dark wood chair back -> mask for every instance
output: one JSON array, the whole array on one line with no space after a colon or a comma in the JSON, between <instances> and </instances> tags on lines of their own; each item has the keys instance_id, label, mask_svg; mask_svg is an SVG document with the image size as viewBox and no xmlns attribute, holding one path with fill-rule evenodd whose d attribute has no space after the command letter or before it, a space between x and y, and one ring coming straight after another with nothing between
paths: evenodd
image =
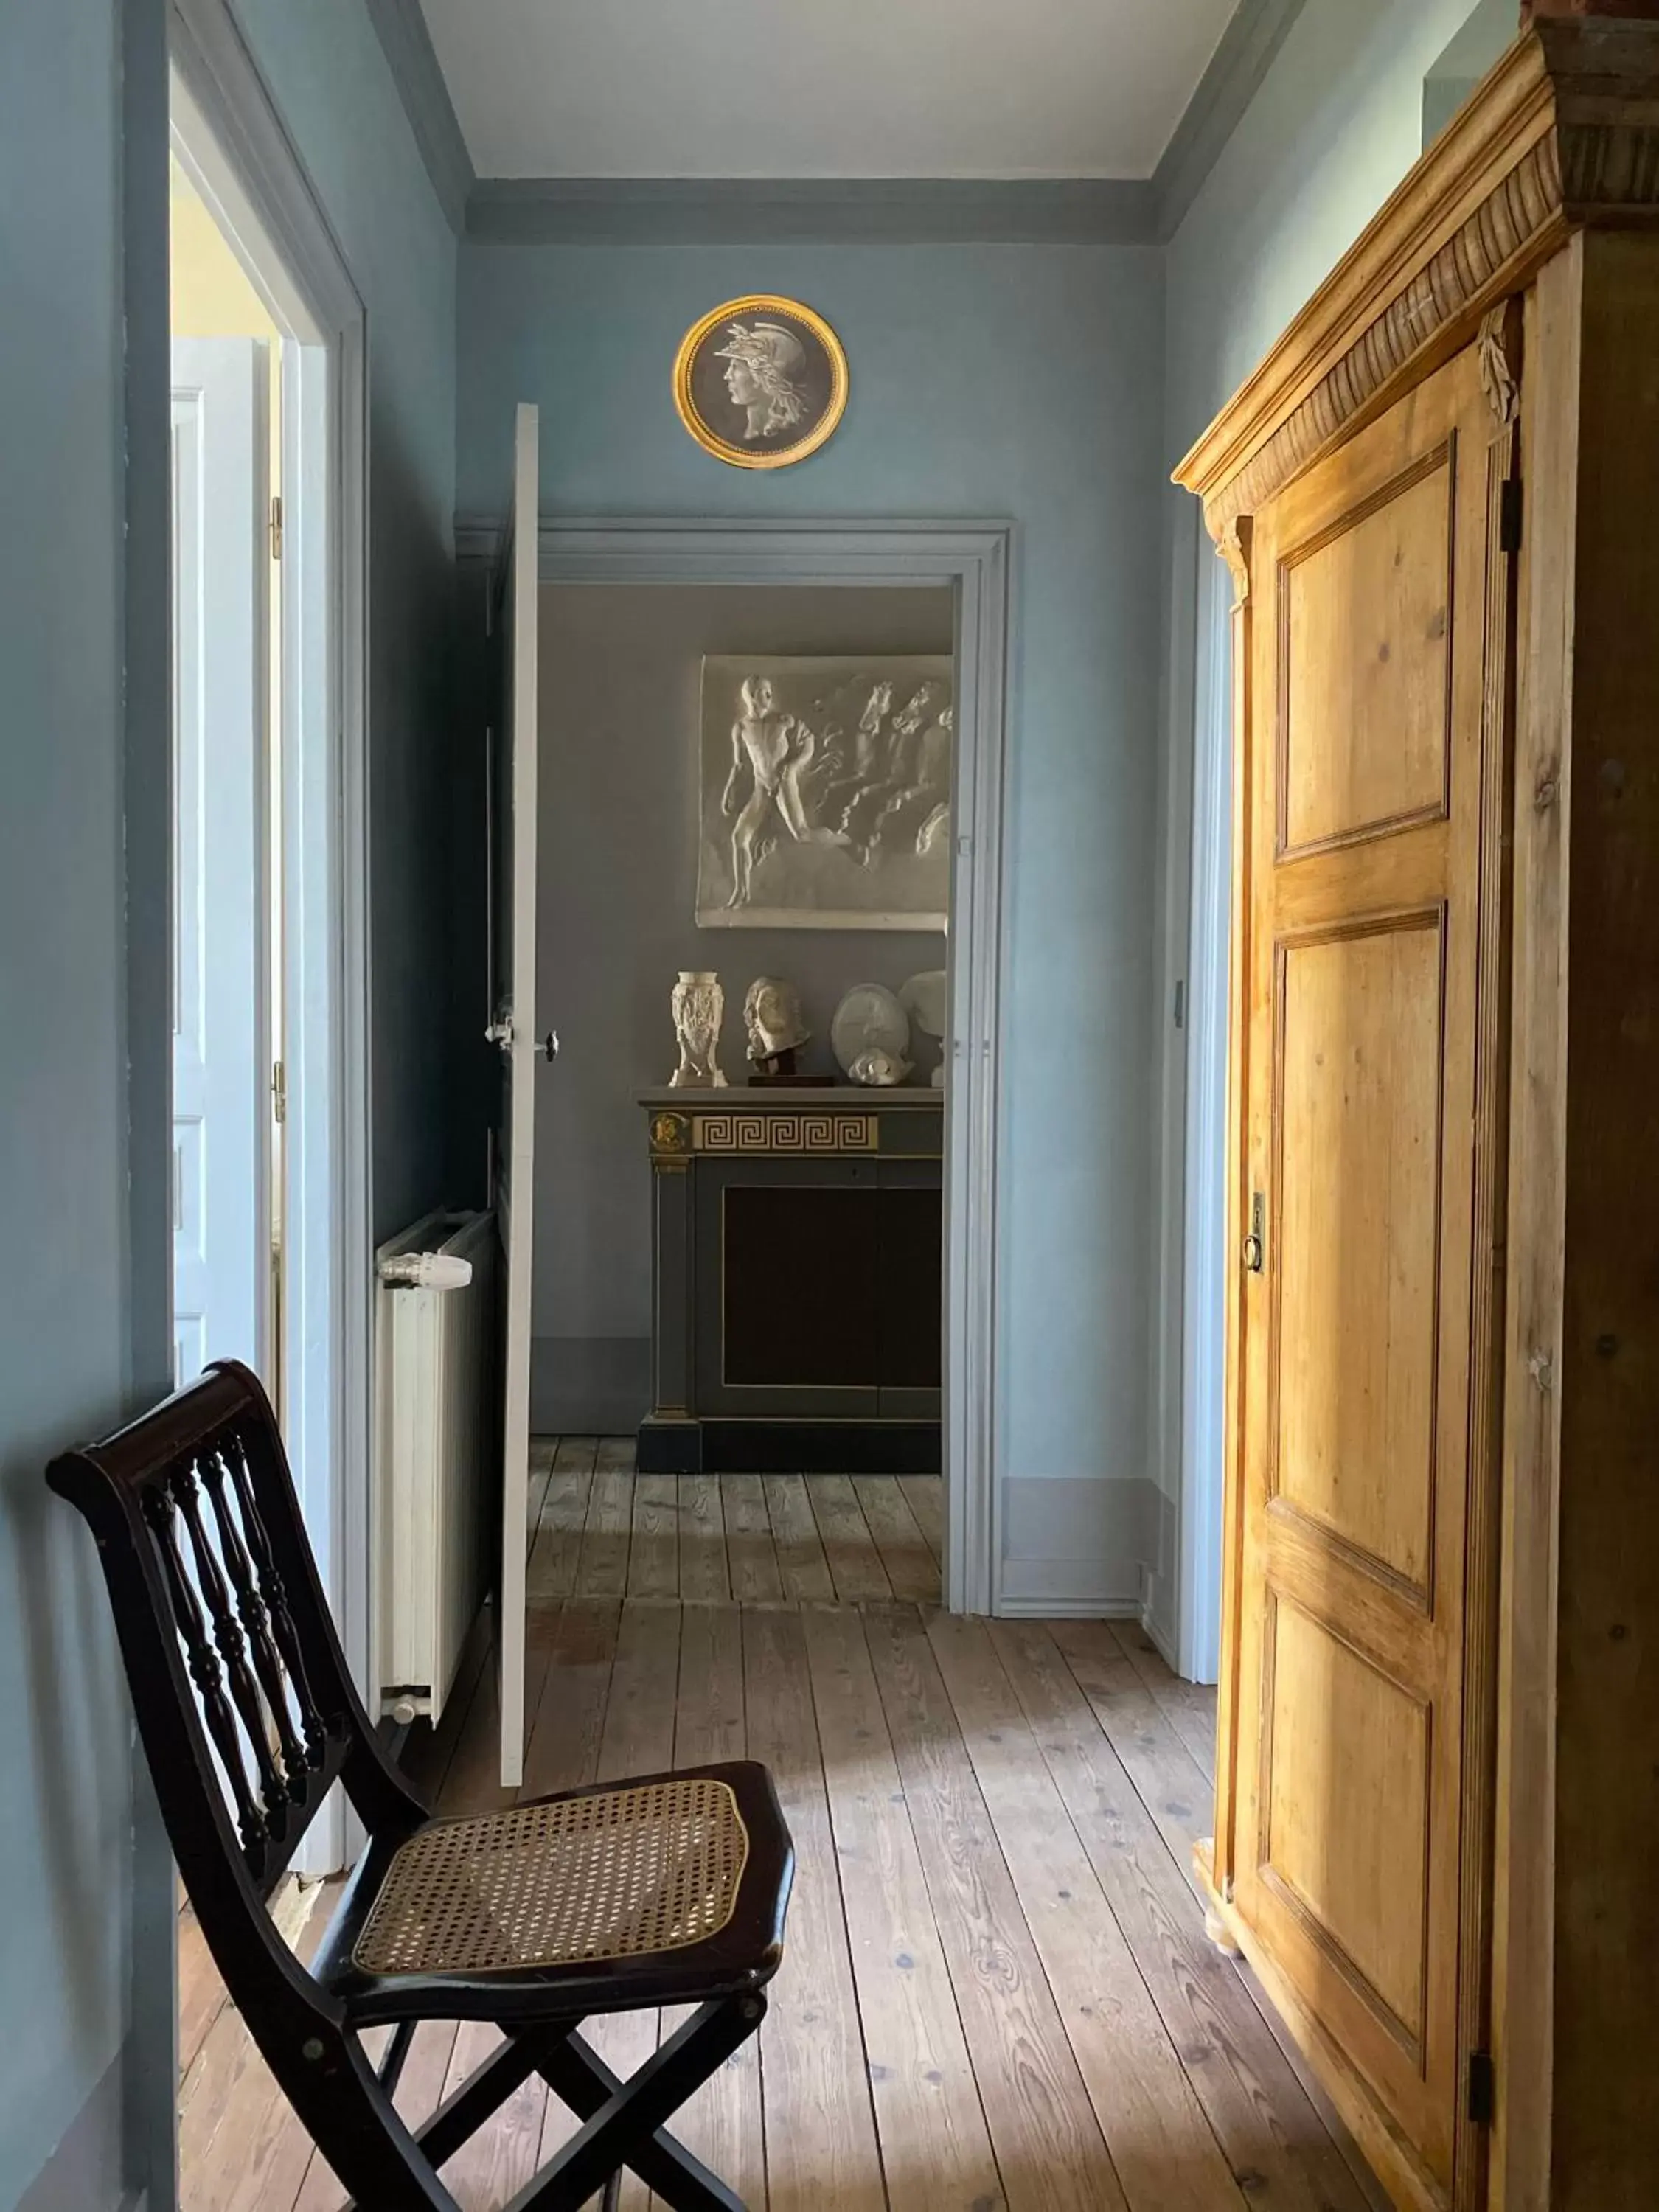
<instances>
[{"instance_id":1,"label":"dark wood chair back","mask_svg":"<svg viewBox=\"0 0 1659 2212\"><path fill-rule=\"evenodd\" d=\"M333 1784L341 1783L371 1834L402 1836L427 1817L382 1752L354 1686L321 1589L275 1415L258 1377L238 1362L224 1362L106 1442L58 1456L46 1472L51 1486L78 1508L94 1531L106 1576L139 1728L177 1862L215 1956L270 1923L264 1905Z\"/></svg>"},{"instance_id":2,"label":"dark wood chair back","mask_svg":"<svg viewBox=\"0 0 1659 2212\"><path fill-rule=\"evenodd\" d=\"M428 1819L382 1751L351 1681L316 1571L275 1417L258 1381L240 1364L223 1363L113 1437L53 1461L47 1479L88 1521L99 1547L141 1734L180 1873L226 1987L283 2091L332 2170L366 2212L459 2212L439 2170L532 2074L540 2074L582 2124L547 2167L513 2200L518 2212L568 2212L613 2186L624 2163L675 2212L744 2212L738 2197L665 2132L664 2123L759 2026L779 1956L793 1856L769 1777L744 1763L692 1771L726 1789L745 1850L731 1919L702 1944L562 1962L568 1971L455 1972L407 1964L383 1976L356 1962L356 1933L410 1838ZM344 1787L370 1840L309 1972L276 1931L267 1899L335 1784ZM506 2040L413 2132L392 2100L421 2017L495 2020ZM654 2009L663 1992L696 2008L628 2082L620 2081L576 2033L590 2012ZM361 2032L377 2024L394 2028L380 2068L370 2064ZM688 1778L656 1776L578 1797L625 1796ZM537 1880L535 1856L519 1852L520 1884Z\"/></svg>"}]
</instances>

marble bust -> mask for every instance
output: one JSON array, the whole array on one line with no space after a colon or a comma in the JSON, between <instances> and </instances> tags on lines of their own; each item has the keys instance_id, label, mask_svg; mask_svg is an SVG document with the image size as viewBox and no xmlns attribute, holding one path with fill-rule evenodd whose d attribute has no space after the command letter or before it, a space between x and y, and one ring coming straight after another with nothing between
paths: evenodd
<instances>
[{"instance_id":1,"label":"marble bust","mask_svg":"<svg viewBox=\"0 0 1659 2212\"><path fill-rule=\"evenodd\" d=\"M744 1012L750 1060L757 1064L774 1060L785 1053L793 1052L808 1041L811 1033L804 1024L797 988L786 979L763 975L753 980L745 996Z\"/></svg>"}]
</instances>

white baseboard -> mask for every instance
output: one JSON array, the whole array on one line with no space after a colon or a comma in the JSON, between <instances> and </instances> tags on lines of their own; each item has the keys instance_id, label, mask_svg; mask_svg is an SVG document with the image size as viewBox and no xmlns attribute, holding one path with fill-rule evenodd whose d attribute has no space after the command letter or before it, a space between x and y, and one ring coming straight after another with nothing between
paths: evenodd
<instances>
[{"instance_id":1,"label":"white baseboard","mask_svg":"<svg viewBox=\"0 0 1659 2212\"><path fill-rule=\"evenodd\" d=\"M286 1875L269 1905L271 1919L290 1949L297 1949L301 1936L324 1887L322 1879L307 1879L291 1873Z\"/></svg>"},{"instance_id":2,"label":"white baseboard","mask_svg":"<svg viewBox=\"0 0 1659 2212\"><path fill-rule=\"evenodd\" d=\"M1004 1554L994 1609L1006 1617L1134 1618L1140 1613L1142 1563L1153 1556L1152 1546L1157 1532L1155 1486L1145 1480L1101 1480L1090 1477L1005 1477L1002 1488Z\"/></svg>"},{"instance_id":3,"label":"white baseboard","mask_svg":"<svg viewBox=\"0 0 1659 2212\"><path fill-rule=\"evenodd\" d=\"M1180 1674L1174 1638L1163 1628L1155 1617L1152 1605L1149 1602L1139 1613L1139 1625L1174 1673Z\"/></svg>"},{"instance_id":4,"label":"white baseboard","mask_svg":"<svg viewBox=\"0 0 1659 2212\"><path fill-rule=\"evenodd\" d=\"M996 1617L1009 1619L1062 1619L1139 1620L1139 1609L1134 1601L1118 1598L1098 1600L1079 1596L1051 1597L1029 1595L1011 1596L1005 1592L996 1607Z\"/></svg>"}]
</instances>

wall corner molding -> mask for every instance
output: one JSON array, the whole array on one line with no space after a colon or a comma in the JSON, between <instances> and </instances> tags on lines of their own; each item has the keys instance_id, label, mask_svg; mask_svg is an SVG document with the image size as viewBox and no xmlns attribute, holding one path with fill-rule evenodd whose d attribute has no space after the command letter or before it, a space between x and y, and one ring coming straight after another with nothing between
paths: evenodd
<instances>
[{"instance_id":1,"label":"wall corner molding","mask_svg":"<svg viewBox=\"0 0 1659 2212\"><path fill-rule=\"evenodd\" d=\"M542 177L478 179L466 204L465 236L489 244L632 246L795 244L919 245L965 243L1146 244L1156 238L1152 186L1138 179L779 179Z\"/></svg>"},{"instance_id":2,"label":"wall corner molding","mask_svg":"<svg viewBox=\"0 0 1659 2212\"><path fill-rule=\"evenodd\" d=\"M1152 180L1158 238L1167 242L1188 212L1305 5L1305 0L1240 0L1159 161Z\"/></svg>"},{"instance_id":3,"label":"wall corner molding","mask_svg":"<svg viewBox=\"0 0 1659 2212\"><path fill-rule=\"evenodd\" d=\"M477 181L474 168L418 0L365 0L368 11L380 43L428 176L452 229L459 237L466 228L468 200Z\"/></svg>"}]
</instances>

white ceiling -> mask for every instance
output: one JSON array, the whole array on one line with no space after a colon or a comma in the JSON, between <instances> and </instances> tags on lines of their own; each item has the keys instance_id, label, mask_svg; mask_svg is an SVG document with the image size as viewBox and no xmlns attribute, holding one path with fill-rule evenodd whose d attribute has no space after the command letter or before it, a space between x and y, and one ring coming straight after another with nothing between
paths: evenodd
<instances>
[{"instance_id":1,"label":"white ceiling","mask_svg":"<svg viewBox=\"0 0 1659 2212\"><path fill-rule=\"evenodd\" d=\"M496 177L1146 177L1152 172L1237 4L1237 0L421 0L476 172Z\"/></svg>"}]
</instances>

